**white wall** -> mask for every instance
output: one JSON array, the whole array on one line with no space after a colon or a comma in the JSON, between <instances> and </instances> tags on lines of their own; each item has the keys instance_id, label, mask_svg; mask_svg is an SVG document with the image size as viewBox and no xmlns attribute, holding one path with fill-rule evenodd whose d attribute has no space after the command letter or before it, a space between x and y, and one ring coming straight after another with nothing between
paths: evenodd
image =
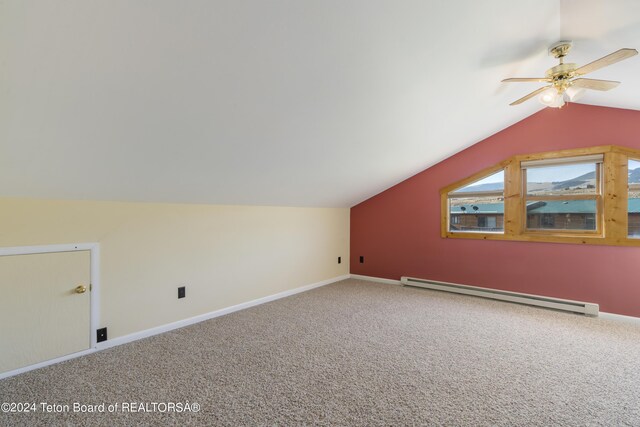
<instances>
[{"instance_id":1,"label":"white wall","mask_svg":"<svg viewBox=\"0 0 640 427\"><path fill-rule=\"evenodd\" d=\"M111 339L342 275L349 273L349 209L167 204L0 199L0 247L92 242L101 244L101 326L106 326ZM186 286L187 298L177 300L177 286ZM337 263L337 256L342 256L342 264Z\"/></svg>"}]
</instances>

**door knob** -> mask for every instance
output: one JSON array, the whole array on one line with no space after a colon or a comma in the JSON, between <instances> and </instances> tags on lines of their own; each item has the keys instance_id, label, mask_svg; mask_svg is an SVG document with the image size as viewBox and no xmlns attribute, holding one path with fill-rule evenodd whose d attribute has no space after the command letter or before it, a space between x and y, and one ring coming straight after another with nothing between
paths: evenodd
<instances>
[{"instance_id":1,"label":"door knob","mask_svg":"<svg viewBox=\"0 0 640 427\"><path fill-rule=\"evenodd\" d=\"M87 289L86 286L82 285L79 285L74 289L75 293L81 294L86 292Z\"/></svg>"}]
</instances>

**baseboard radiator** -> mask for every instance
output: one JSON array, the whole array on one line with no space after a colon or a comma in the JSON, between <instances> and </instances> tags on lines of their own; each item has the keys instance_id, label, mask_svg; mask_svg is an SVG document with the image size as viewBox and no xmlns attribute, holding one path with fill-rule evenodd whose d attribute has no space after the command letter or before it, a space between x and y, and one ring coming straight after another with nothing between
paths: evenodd
<instances>
[{"instance_id":1,"label":"baseboard radiator","mask_svg":"<svg viewBox=\"0 0 640 427\"><path fill-rule=\"evenodd\" d=\"M507 291L488 288L479 287L408 277L401 277L401 283L406 286L412 286L430 289L493 299L529 305L539 306L553 309L567 311L584 314L590 316L598 316L599 310L598 304L575 301Z\"/></svg>"}]
</instances>

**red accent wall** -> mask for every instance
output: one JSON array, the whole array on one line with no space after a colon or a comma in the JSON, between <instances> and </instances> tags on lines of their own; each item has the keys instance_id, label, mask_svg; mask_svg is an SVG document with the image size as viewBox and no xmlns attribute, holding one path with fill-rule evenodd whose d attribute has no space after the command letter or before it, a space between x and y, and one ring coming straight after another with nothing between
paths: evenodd
<instances>
[{"instance_id":1,"label":"red accent wall","mask_svg":"<svg viewBox=\"0 0 640 427\"><path fill-rule=\"evenodd\" d=\"M393 279L408 276L599 303L601 311L640 317L640 247L588 246L584 245L455 239L440 238L440 189L513 155L612 144L640 149L640 111L571 104L559 110L548 108L468 148L389 189L351 208L351 273ZM359 256L364 256L364 264L359 263Z\"/></svg>"}]
</instances>

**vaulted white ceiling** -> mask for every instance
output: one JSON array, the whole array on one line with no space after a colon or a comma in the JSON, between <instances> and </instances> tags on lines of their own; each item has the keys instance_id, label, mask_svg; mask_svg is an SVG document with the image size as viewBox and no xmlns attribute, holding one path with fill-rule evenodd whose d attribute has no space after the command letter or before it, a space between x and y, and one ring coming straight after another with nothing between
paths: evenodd
<instances>
[{"instance_id":1,"label":"vaulted white ceiling","mask_svg":"<svg viewBox=\"0 0 640 427\"><path fill-rule=\"evenodd\" d=\"M564 37L575 40L570 62L585 63L623 47L640 47L640 1L485 0L449 1L330 0L326 1L271 0L38 1L10 0L0 2L0 196L75 199L299 206L349 207L537 111L543 107L534 100L515 108L507 105L538 86L499 84L504 77L540 75L556 61L545 53L548 46ZM591 94L580 102L640 110L640 60L636 57L593 74L594 78L622 80L623 84L612 92Z\"/></svg>"}]
</instances>

